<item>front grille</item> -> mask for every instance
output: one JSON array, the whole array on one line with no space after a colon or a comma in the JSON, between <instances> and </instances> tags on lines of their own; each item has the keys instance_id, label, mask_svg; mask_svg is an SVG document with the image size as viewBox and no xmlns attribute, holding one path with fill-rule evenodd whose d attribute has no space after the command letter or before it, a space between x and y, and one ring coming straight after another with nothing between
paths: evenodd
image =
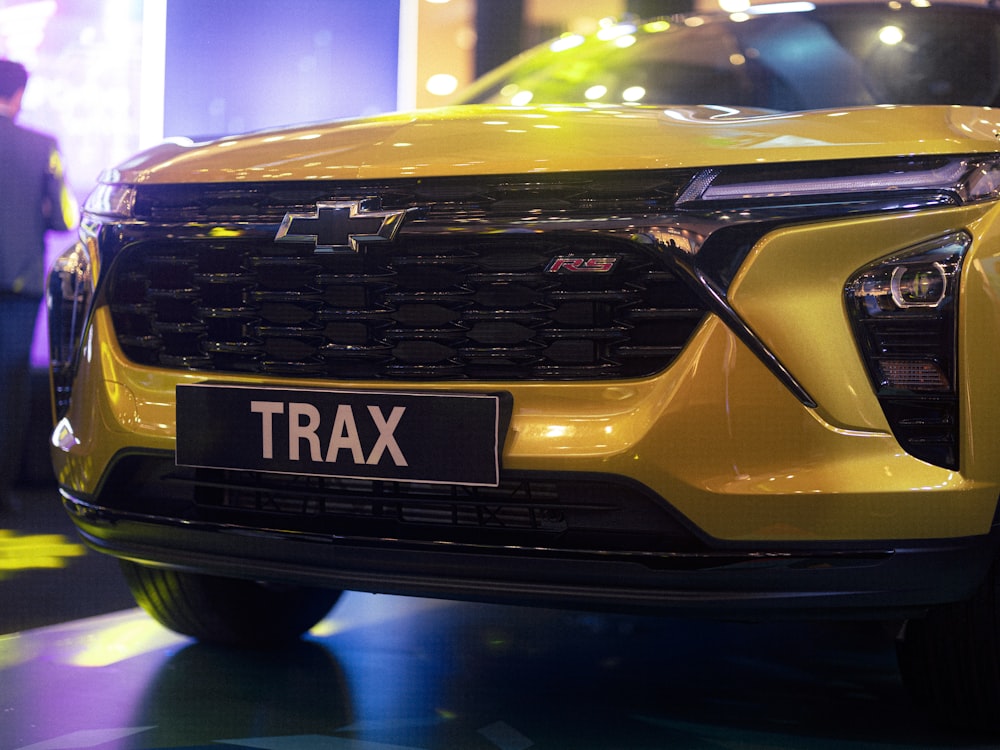
<instances>
[{"instance_id":1,"label":"front grille","mask_svg":"<svg viewBox=\"0 0 1000 750\"><path fill-rule=\"evenodd\" d=\"M445 234L403 231L395 242L368 246L360 253L315 253L309 244L276 244L270 237L256 238L145 240L128 247L114 263L108 294L115 331L124 353L136 363L172 368L332 379L415 379L454 380L585 379L642 377L661 371L676 357L706 313L699 299L648 247L622 236L590 232ZM558 256L618 259L612 272L551 274L545 269Z\"/></svg>"}]
</instances>

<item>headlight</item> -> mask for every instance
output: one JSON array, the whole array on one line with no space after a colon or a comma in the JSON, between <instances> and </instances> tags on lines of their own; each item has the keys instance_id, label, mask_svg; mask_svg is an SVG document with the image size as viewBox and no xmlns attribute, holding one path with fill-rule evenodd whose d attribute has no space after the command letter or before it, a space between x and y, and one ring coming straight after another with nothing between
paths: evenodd
<instances>
[{"instance_id":1,"label":"headlight","mask_svg":"<svg viewBox=\"0 0 1000 750\"><path fill-rule=\"evenodd\" d=\"M966 232L956 232L922 244L879 261L859 271L846 286L846 303L857 341L877 395L897 439L911 455L948 468L958 468L957 316L960 273L963 259L971 243L971 238Z\"/></svg>"}]
</instances>

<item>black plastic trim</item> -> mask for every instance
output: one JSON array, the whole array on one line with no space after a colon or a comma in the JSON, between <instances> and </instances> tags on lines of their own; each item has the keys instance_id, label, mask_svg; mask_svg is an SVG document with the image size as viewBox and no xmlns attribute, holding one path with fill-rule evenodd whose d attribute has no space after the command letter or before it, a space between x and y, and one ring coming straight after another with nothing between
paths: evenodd
<instances>
[{"instance_id":1,"label":"black plastic trim","mask_svg":"<svg viewBox=\"0 0 1000 750\"><path fill-rule=\"evenodd\" d=\"M731 617L841 617L862 619L916 616L932 605L967 599L981 581L997 554L1000 528L985 536L954 539L833 544L763 545L751 548L638 556L612 553L567 553L526 548L481 548L473 545L404 543L391 540L362 540L257 529L230 524L194 523L170 518L116 511L81 500L63 489L64 504L87 544L105 553L149 565L233 577L308 584L360 591L578 608L622 610Z\"/></svg>"}]
</instances>

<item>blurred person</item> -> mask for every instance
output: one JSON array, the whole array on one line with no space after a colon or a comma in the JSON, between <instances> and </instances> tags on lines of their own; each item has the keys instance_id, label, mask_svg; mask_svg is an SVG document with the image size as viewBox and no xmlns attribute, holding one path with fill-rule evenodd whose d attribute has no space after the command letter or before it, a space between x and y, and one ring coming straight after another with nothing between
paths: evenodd
<instances>
[{"instance_id":1,"label":"blurred person","mask_svg":"<svg viewBox=\"0 0 1000 750\"><path fill-rule=\"evenodd\" d=\"M76 205L65 183L62 164L55 138L15 124L28 78L26 67L16 62L0 58L0 508L12 502L11 492L20 472L24 450L23 443L30 413L30 355L35 322L44 290L45 237L48 230L67 231L76 223Z\"/></svg>"}]
</instances>

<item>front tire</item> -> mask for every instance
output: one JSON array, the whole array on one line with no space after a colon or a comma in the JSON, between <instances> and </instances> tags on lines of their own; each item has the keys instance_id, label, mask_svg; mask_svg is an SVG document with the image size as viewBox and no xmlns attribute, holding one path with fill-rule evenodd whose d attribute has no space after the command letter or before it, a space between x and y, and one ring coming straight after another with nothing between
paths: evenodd
<instances>
[{"instance_id":1,"label":"front tire","mask_svg":"<svg viewBox=\"0 0 1000 750\"><path fill-rule=\"evenodd\" d=\"M159 623L176 632L196 638L200 641L245 648L259 648L284 644L297 639L326 616L341 595L342 591L298 586L271 585L260 582L148 567L131 561L121 560L121 566L126 582L137 603Z\"/></svg>"},{"instance_id":2,"label":"front tire","mask_svg":"<svg viewBox=\"0 0 1000 750\"><path fill-rule=\"evenodd\" d=\"M926 617L907 622L902 636L897 642L897 655L904 682L918 704L946 724L966 730L994 733L1000 730L1000 561L996 561L973 597L968 601L933 607Z\"/></svg>"}]
</instances>

